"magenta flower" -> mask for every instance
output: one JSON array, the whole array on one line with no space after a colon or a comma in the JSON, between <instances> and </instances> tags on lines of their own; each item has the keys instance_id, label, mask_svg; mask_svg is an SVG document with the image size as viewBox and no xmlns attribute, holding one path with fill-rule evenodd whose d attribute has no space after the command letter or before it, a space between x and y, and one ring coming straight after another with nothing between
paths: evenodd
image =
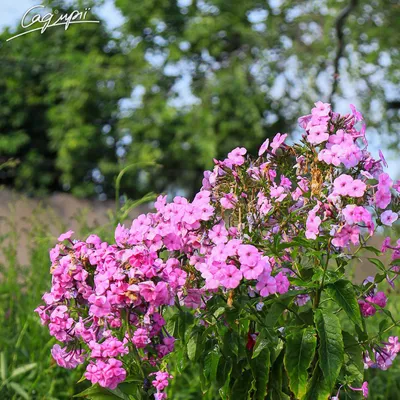
<instances>
[{"instance_id":1,"label":"magenta flower","mask_svg":"<svg viewBox=\"0 0 400 400\"><path fill-rule=\"evenodd\" d=\"M156 388L158 392L161 391L163 391L168 385L169 384L168 379L172 379L172 377L169 373L160 371L156 372L151 375L155 375L155 379L152 381L152 385Z\"/></svg>"},{"instance_id":2,"label":"magenta flower","mask_svg":"<svg viewBox=\"0 0 400 400\"><path fill-rule=\"evenodd\" d=\"M328 103L324 103L320 101L317 102L313 104L315 104L315 108L312 109L312 115L315 115L319 117L324 117L328 116L331 110L331 105Z\"/></svg>"},{"instance_id":3,"label":"magenta flower","mask_svg":"<svg viewBox=\"0 0 400 400\"><path fill-rule=\"evenodd\" d=\"M122 362L113 358L111 358L106 361L97 360L94 364L94 362L89 363L84 376L94 384L97 383L102 387L106 387L111 389L115 389L119 383L126 379L126 372L124 368L122 368Z\"/></svg>"},{"instance_id":4,"label":"magenta flower","mask_svg":"<svg viewBox=\"0 0 400 400\"><path fill-rule=\"evenodd\" d=\"M356 391L361 391L364 398L367 398L368 396L368 382L363 382L362 387L360 388L354 388L350 386L349 386L351 390Z\"/></svg>"},{"instance_id":5,"label":"magenta flower","mask_svg":"<svg viewBox=\"0 0 400 400\"><path fill-rule=\"evenodd\" d=\"M334 180L334 192L338 194L344 196L348 195L350 189L353 182L353 178L351 176L344 174L343 174Z\"/></svg>"},{"instance_id":6,"label":"magenta flower","mask_svg":"<svg viewBox=\"0 0 400 400\"><path fill-rule=\"evenodd\" d=\"M352 112L352 113L354 116L356 121L360 121L363 120L363 116L362 115L356 108L353 104L350 104L350 108Z\"/></svg>"},{"instance_id":7,"label":"magenta flower","mask_svg":"<svg viewBox=\"0 0 400 400\"><path fill-rule=\"evenodd\" d=\"M376 206L382 209L384 209L390 204L391 200L391 194L389 190L383 189L378 189L378 190L375 195L375 202Z\"/></svg>"},{"instance_id":8,"label":"magenta flower","mask_svg":"<svg viewBox=\"0 0 400 400\"><path fill-rule=\"evenodd\" d=\"M347 194L351 197L361 197L364 195L366 188L366 184L360 180L359 179L355 179L350 183L348 188L347 190Z\"/></svg>"},{"instance_id":9,"label":"magenta flower","mask_svg":"<svg viewBox=\"0 0 400 400\"><path fill-rule=\"evenodd\" d=\"M277 291L279 294L283 294L287 292L289 289L290 284L288 278L281 272L279 272L275 277Z\"/></svg>"},{"instance_id":10,"label":"magenta flower","mask_svg":"<svg viewBox=\"0 0 400 400\"><path fill-rule=\"evenodd\" d=\"M377 293L371 298L372 302L376 304L380 307L383 308L385 307L387 302L387 298L383 291L381 291Z\"/></svg>"},{"instance_id":11,"label":"magenta flower","mask_svg":"<svg viewBox=\"0 0 400 400\"><path fill-rule=\"evenodd\" d=\"M148 335L148 331L147 330L142 328L138 328L134 333L132 340L133 344L138 348L143 348L147 346L150 342L150 339Z\"/></svg>"},{"instance_id":12,"label":"magenta flower","mask_svg":"<svg viewBox=\"0 0 400 400\"><path fill-rule=\"evenodd\" d=\"M247 150L243 147L240 148L238 147L228 153L228 159L233 163L231 164L239 166L243 164L245 160L243 156L247 153Z\"/></svg>"},{"instance_id":13,"label":"magenta flower","mask_svg":"<svg viewBox=\"0 0 400 400\"><path fill-rule=\"evenodd\" d=\"M226 209L231 209L235 208L235 206L238 200L236 195L232 193L226 193L223 198L221 198L220 202L222 207Z\"/></svg>"},{"instance_id":14,"label":"magenta flower","mask_svg":"<svg viewBox=\"0 0 400 400\"><path fill-rule=\"evenodd\" d=\"M329 138L329 134L326 129L327 129L326 126L322 125L318 125L310 128L309 133L307 137L307 139L309 143L317 145L322 143L328 140Z\"/></svg>"},{"instance_id":15,"label":"magenta flower","mask_svg":"<svg viewBox=\"0 0 400 400\"><path fill-rule=\"evenodd\" d=\"M103 317L107 315L111 312L111 306L109 302L105 296L97 296L93 293L88 299L91 304L89 312L91 316L92 315L93 315L99 318Z\"/></svg>"},{"instance_id":16,"label":"magenta flower","mask_svg":"<svg viewBox=\"0 0 400 400\"><path fill-rule=\"evenodd\" d=\"M255 266L259 261L261 256L260 255L256 247L252 245L241 244L238 248L238 254L240 263L244 265L251 265Z\"/></svg>"},{"instance_id":17,"label":"magenta flower","mask_svg":"<svg viewBox=\"0 0 400 400\"><path fill-rule=\"evenodd\" d=\"M258 262L257 264L253 265L242 265L241 264L240 269L243 274L244 278L249 279L249 280L256 279L263 273L264 269L264 263L262 262Z\"/></svg>"},{"instance_id":18,"label":"magenta flower","mask_svg":"<svg viewBox=\"0 0 400 400\"><path fill-rule=\"evenodd\" d=\"M223 269L222 274L222 278L220 279L221 283L224 287L228 289L232 289L236 288L239 284L243 276L242 272L234 266L232 265L228 265Z\"/></svg>"},{"instance_id":19,"label":"magenta flower","mask_svg":"<svg viewBox=\"0 0 400 400\"><path fill-rule=\"evenodd\" d=\"M277 286L275 278L271 276L268 274L264 274L259 277L259 280L257 284L256 283L256 288L259 292L262 297L266 297L277 292Z\"/></svg>"},{"instance_id":20,"label":"magenta flower","mask_svg":"<svg viewBox=\"0 0 400 400\"><path fill-rule=\"evenodd\" d=\"M270 151L274 154L276 154L276 152L281 146L284 142L287 136L288 136L287 134L283 134L277 133L273 139L273 140L271 144L272 151Z\"/></svg>"},{"instance_id":21,"label":"magenta flower","mask_svg":"<svg viewBox=\"0 0 400 400\"><path fill-rule=\"evenodd\" d=\"M68 232L62 234L58 237L58 241L60 241L60 242L65 240L69 240L72 236L74 233L74 231L71 230L67 231Z\"/></svg>"},{"instance_id":22,"label":"magenta flower","mask_svg":"<svg viewBox=\"0 0 400 400\"><path fill-rule=\"evenodd\" d=\"M85 357L82 350L72 350L68 352L65 348L61 348L59 344L55 344L51 350L52 357L58 365L64 368L71 369L76 368L80 364L81 364L85 361Z\"/></svg>"}]
</instances>

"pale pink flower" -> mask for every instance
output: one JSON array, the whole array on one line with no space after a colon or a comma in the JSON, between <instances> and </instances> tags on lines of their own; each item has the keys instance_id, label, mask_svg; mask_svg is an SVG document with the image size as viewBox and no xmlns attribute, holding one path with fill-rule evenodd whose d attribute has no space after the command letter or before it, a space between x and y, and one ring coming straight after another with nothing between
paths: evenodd
<instances>
[{"instance_id":1,"label":"pale pink flower","mask_svg":"<svg viewBox=\"0 0 400 400\"><path fill-rule=\"evenodd\" d=\"M266 139L262 145L261 146L258 152L258 156L262 156L266 151L269 145L269 139Z\"/></svg>"},{"instance_id":2,"label":"pale pink flower","mask_svg":"<svg viewBox=\"0 0 400 400\"><path fill-rule=\"evenodd\" d=\"M390 210L387 210L382 213L380 218L382 223L383 224L387 226L392 226L392 225L398 218L398 214Z\"/></svg>"},{"instance_id":3,"label":"pale pink flower","mask_svg":"<svg viewBox=\"0 0 400 400\"><path fill-rule=\"evenodd\" d=\"M271 142L272 153L275 154L278 149L284 142L287 136L287 134L283 134L277 133L273 139L272 144Z\"/></svg>"}]
</instances>

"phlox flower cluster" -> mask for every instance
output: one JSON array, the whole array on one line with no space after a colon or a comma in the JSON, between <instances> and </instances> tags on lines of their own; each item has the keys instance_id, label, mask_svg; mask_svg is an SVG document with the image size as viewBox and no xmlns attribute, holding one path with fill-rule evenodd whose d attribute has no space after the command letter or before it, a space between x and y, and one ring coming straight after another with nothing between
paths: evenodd
<instances>
[{"instance_id":1,"label":"phlox flower cluster","mask_svg":"<svg viewBox=\"0 0 400 400\"><path fill-rule=\"evenodd\" d=\"M373 355L373 360L371 359L368 351L365 352L364 359L364 365L366 369L371 368L378 368L383 370L387 370L392 364L397 355L400 351L400 345L398 337L392 336L388 338L388 342L384 343L380 346L376 346L372 351Z\"/></svg>"},{"instance_id":2,"label":"phlox flower cluster","mask_svg":"<svg viewBox=\"0 0 400 400\"><path fill-rule=\"evenodd\" d=\"M159 196L154 205L154 212L138 216L129 228L117 225L114 244L105 243L97 235L90 235L85 241L74 239L71 230L60 236L58 244L50 251L52 283L51 290L43 296L44 304L36 309L42 322L63 346L55 345L51 352L58 365L72 369L82 363L87 362L85 377L93 383L113 389L129 375L125 361L132 357L150 370L155 398L160 400L166 398L165 390L171 377L165 367L164 357L173 351L175 340L166 329L165 309L177 305L200 310L207 309L207 302L217 293L227 297L242 289L251 297L257 296L259 310L266 297L272 299L300 286L290 283L297 278L291 251L291 242L301 239L317 243L325 239L332 254L349 253L352 245L363 245L376 231L379 226L391 226L398 219L400 182L394 183L383 170L384 158L375 160L368 151L364 125L357 127L363 116L352 106L352 113L341 115L332 111L329 104L317 102L309 115L299 118L299 124L305 130L301 141L291 146L286 143L287 134L279 134L262 144L255 159L242 147L234 148L224 160L214 160L214 169L205 172L201 188L192 201L178 195L169 203L166 196ZM384 309L387 299L383 292L371 291L358 297L363 316L373 316L376 311L374 304ZM375 361L365 361L381 368L399 352L397 338L390 338L388 344L372 350ZM393 266L386 277L392 286L398 271L396 261L400 258L400 240L395 247L386 238L381 250L392 251ZM310 298L308 294L300 294L296 304L302 308Z\"/></svg>"}]
</instances>

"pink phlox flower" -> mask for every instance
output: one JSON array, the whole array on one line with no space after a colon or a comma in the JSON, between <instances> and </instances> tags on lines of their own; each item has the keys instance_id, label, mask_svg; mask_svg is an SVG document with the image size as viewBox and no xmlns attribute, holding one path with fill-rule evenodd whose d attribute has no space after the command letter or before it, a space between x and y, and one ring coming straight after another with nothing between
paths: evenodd
<instances>
[{"instance_id":1,"label":"pink phlox flower","mask_svg":"<svg viewBox=\"0 0 400 400\"><path fill-rule=\"evenodd\" d=\"M74 233L74 231L70 230L62 234L58 237L58 241L60 242L65 240L69 240L72 236Z\"/></svg>"},{"instance_id":2,"label":"pink phlox flower","mask_svg":"<svg viewBox=\"0 0 400 400\"><path fill-rule=\"evenodd\" d=\"M338 194L344 196L348 195L352 182L353 184L353 179L350 175L344 174L342 174L334 180L334 192Z\"/></svg>"},{"instance_id":3,"label":"pink phlox flower","mask_svg":"<svg viewBox=\"0 0 400 400\"><path fill-rule=\"evenodd\" d=\"M331 110L331 105L328 103L324 103L320 101L314 103L316 107L312 108L312 115L315 116L322 117L326 117L330 114Z\"/></svg>"},{"instance_id":4,"label":"pink phlox flower","mask_svg":"<svg viewBox=\"0 0 400 400\"><path fill-rule=\"evenodd\" d=\"M387 226L392 226L392 225L398 218L398 214L390 210L387 210L382 213L380 218L382 223L383 224Z\"/></svg>"},{"instance_id":5,"label":"pink phlox flower","mask_svg":"<svg viewBox=\"0 0 400 400\"><path fill-rule=\"evenodd\" d=\"M114 358L110 358L105 361L99 360L89 363L84 376L94 384L98 383L100 386L105 387L112 389L116 388L120 382L124 381L126 377L126 372L124 368L122 368L122 362Z\"/></svg>"},{"instance_id":6,"label":"pink phlox flower","mask_svg":"<svg viewBox=\"0 0 400 400\"><path fill-rule=\"evenodd\" d=\"M364 398L367 398L368 396L368 382L363 382L361 388L354 388L350 386L349 387L351 390L356 391L361 391Z\"/></svg>"},{"instance_id":7,"label":"pink phlox flower","mask_svg":"<svg viewBox=\"0 0 400 400\"><path fill-rule=\"evenodd\" d=\"M273 139L272 143L271 144L272 151L270 151L274 154L276 154L276 152L281 146L284 142L288 135L286 134L277 133Z\"/></svg>"},{"instance_id":8,"label":"pink phlox flower","mask_svg":"<svg viewBox=\"0 0 400 400\"><path fill-rule=\"evenodd\" d=\"M157 390L158 391L162 391L167 387L169 383L168 380L173 378L172 375L171 375L167 372L158 371L158 372L150 374L155 376L155 378L152 382L152 384Z\"/></svg>"},{"instance_id":9,"label":"pink phlox flower","mask_svg":"<svg viewBox=\"0 0 400 400\"><path fill-rule=\"evenodd\" d=\"M55 344L51 350L51 354L53 358L59 366L64 368L71 369L76 368L80 364L82 364L85 360L84 354L82 350L75 350L67 351L66 348L61 348L59 344Z\"/></svg>"},{"instance_id":10,"label":"pink phlox flower","mask_svg":"<svg viewBox=\"0 0 400 400\"><path fill-rule=\"evenodd\" d=\"M236 288L239 284L243 276L242 272L237 268L233 265L226 265L220 272L219 279L221 283L221 285L228 289L232 289Z\"/></svg>"},{"instance_id":11,"label":"pink phlox flower","mask_svg":"<svg viewBox=\"0 0 400 400\"><path fill-rule=\"evenodd\" d=\"M138 348L143 348L147 346L151 341L150 342L149 334L147 330L142 328L138 328L134 333L132 339L133 344Z\"/></svg>"},{"instance_id":12,"label":"pink phlox flower","mask_svg":"<svg viewBox=\"0 0 400 400\"><path fill-rule=\"evenodd\" d=\"M278 186L274 185L274 186L270 188L270 194L272 198L274 198L276 202L280 202L285 198L287 197L287 193L285 193L285 188L282 186Z\"/></svg>"},{"instance_id":13,"label":"pink phlox flower","mask_svg":"<svg viewBox=\"0 0 400 400\"><path fill-rule=\"evenodd\" d=\"M376 206L382 209L384 209L390 204L391 200L391 195L390 190L385 189L381 189L379 188L375 194L375 202Z\"/></svg>"},{"instance_id":14,"label":"pink phlox flower","mask_svg":"<svg viewBox=\"0 0 400 400\"><path fill-rule=\"evenodd\" d=\"M289 290L290 284L288 278L282 273L284 272L279 272L275 277L277 291L279 294L283 294L287 292Z\"/></svg>"},{"instance_id":15,"label":"pink phlox flower","mask_svg":"<svg viewBox=\"0 0 400 400\"><path fill-rule=\"evenodd\" d=\"M226 193L220 200L221 206L226 209L231 209L235 208L235 206L238 200L236 195L232 193Z\"/></svg>"},{"instance_id":16,"label":"pink phlox flower","mask_svg":"<svg viewBox=\"0 0 400 400\"><path fill-rule=\"evenodd\" d=\"M319 234L319 227L321 223L322 222L320 217L316 215L316 212L310 212L307 218L306 225L306 230L305 235L307 239L313 239L315 240Z\"/></svg>"},{"instance_id":17,"label":"pink phlox flower","mask_svg":"<svg viewBox=\"0 0 400 400\"><path fill-rule=\"evenodd\" d=\"M328 140L329 138L329 132L328 134L326 125L318 125L310 127L307 137L307 139L309 143L317 145L322 143Z\"/></svg>"},{"instance_id":18,"label":"pink phlox flower","mask_svg":"<svg viewBox=\"0 0 400 400\"><path fill-rule=\"evenodd\" d=\"M225 224L223 220L221 220L221 222L213 226L213 228L209 231L208 235L211 240L216 244L222 243L226 243L228 240L228 232L226 228L225 229Z\"/></svg>"},{"instance_id":19,"label":"pink phlox flower","mask_svg":"<svg viewBox=\"0 0 400 400\"><path fill-rule=\"evenodd\" d=\"M239 166L243 164L245 160L244 156L247 152L247 150L243 147L238 147L234 149L229 153L228 154L228 159L233 163L231 164Z\"/></svg>"},{"instance_id":20,"label":"pink phlox flower","mask_svg":"<svg viewBox=\"0 0 400 400\"><path fill-rule=\"evenodd\" d=\"M388 167L388 165L384 156L381 150L379 150L379 156L382 163L387 169Z\"/></svg>"},{"instance_id":21,"label":"pink phlox flower","mask_svg":"<svg viewBox=\"0 0 400 400\"><path fill-rule=\"evenodd\" d=\"M238 250L239 262L244 265L251 265L255 266L259 261L261 257L261 255L256 247L252 245L246 244L240 244L238 248Z\"/></svg>"},{"instance_id":22,"label":"pink phlox flower","mask_svg":"<svg viewBox=\"0 0 400 400\"><path fill-rule=\"evenodd\" d=\"M269 139L266 139L263 143L259 149L258 154L258 156L262 156L266 151L268 149L269 143Z\"/></svg>"},{"instance_id":23,"label":"pink phlox flower","mask_svg":"<svg viewBox=\"0 0 400 400\"><path fill-rule=\"evenodd\" d=\"M366 188L366 184L359 179L354 179L349 185L347 189L347 192L348 196L353 197L361 197L364 195Z\"/></svg>"},{"instance_id":24,"label":"pink phlox flower","mask_svg":"<svg viewBox=\"0 0 400 400\"><path fill-rule=\"evenodd\" d=\"M353 104L350 104L350 108L354 117L356 121L360 121L363 120L363 116L362 115L356 108Z\"/></svg>"},{"instance_id":25,"label":"pink phlox flower","mask_svg":"<svg viewBox=\"0 0 400 400\"><path fill-rule=\"evenodd\" d=\"M256 288L259 292L261 297L267 297L272 294L275 294L277 291L277 286L275 278L269 275L270 274L263 273L258 279L258 281L256 285Z\"/></svg>"}]
</instances>

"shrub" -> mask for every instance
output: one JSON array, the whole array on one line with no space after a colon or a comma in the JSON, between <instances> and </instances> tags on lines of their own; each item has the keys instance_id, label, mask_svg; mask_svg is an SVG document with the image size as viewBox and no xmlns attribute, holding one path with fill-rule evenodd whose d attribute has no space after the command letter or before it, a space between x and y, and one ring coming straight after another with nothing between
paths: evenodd
<instances>
[{"instance_id":1,"label":"shrub","mask_svg":"<svg viewBox=\"0 0 400 400\"><path fill-rule=\"evenodd\" d=\"M368 151L364 125L357 127L364 117L351 105L352 114L341 115L332 111L330 105L318 101L310 114L298 120L305 133L301 140L291 146L285 143L287 135L278 133L271 142L263 142L256 158L249 156L245 148L235 148L224 161L215 161L214 170L204 172L203 186L191 202L179 196L170 203L161 195L155 203L156 211L136 218L129 229L119 224L115 231L115 245L104 242L95 234L84 240L73 239L73 231L60 235L58 244L50 251L52 282L51 291L43 296L45 304L37 308L42 322L62 345L55 345L51 353L59 365L68 369L87 362L85 377L94 385L80 395L93 398L165 399L171 375L167 368L177 339L191 361L198 363L204 392L215 386L223 399L313 399L368 397L368 384L364 379L364 368L389 368L400 349L397 337L387 335L398 323L386 307L386 294L376 288L383 280L393 287L399 270L400 260L400 241L393 245L388 237L378 250L367 243L381 226L391 226L398 219L400 182L394 183L382 169L386 164L382 154L376 161ZM356 286L347 277L346 272L362 250L372 253L369 259L377 268L377 274ZM378 333L369 334L365 320L381 313ZM384 251L392 254L387 266L378 258Z\"/></svg>"}]
</instances>

